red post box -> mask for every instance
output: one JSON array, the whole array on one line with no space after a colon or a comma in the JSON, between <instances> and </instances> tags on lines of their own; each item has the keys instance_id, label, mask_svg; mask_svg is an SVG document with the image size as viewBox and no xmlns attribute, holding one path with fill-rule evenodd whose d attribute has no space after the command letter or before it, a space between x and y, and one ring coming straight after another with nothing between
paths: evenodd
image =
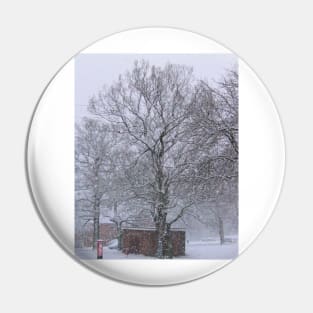
<instances>
[{"instance_id":1,"label":"red post box","mask_svg":"<svg viewBox=\"0 0 313 313\"><path fill-rule=\"evenodd\" d=\"M97 259L102 259L103 257L103 245L104 241L102 240L97 240Z\"/></svg>"}]
</instances>

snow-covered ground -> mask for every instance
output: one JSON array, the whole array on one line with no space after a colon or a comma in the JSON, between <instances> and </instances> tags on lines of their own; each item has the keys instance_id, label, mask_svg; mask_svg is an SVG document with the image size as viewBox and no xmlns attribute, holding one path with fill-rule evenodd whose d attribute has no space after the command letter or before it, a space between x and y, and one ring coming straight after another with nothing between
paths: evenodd
<instances>
[{"instance_id":1,"label":"snow-covered ground","mask_svg":"<svg viewBox=\"0 0 313 313\"><path fill-rule=\"evenodd\" d=\"M237 242L233 242L227 243L220 245L220 243L216 241L209 242L199 241L195 241L186 244L186 255L178 258L189 259L231 259L235 258L238 254L238 247Z\"/></svg>"},{"instance_id":2,"label":"snow-covered ground","mask_svg":"<svg viewBox=\"0 0 313 313\"><path fill-rule=\"evenodd\" d=\"M211 241L191 241L186 244L186 255L174 258L175 259L232 259L236 257L238 253L238 248L237 241L232 242L228 242L221 246L218 241L213 240ZM114 248L114 245L103 247L103 259L150 259L152 260L157 258L141 255L132 254L126 255L120 251ZM90 248L84 248L80 249L76 249L76 254L79 258L84 259L96 259L96 252Z\"/></svg>"}]
</instances>

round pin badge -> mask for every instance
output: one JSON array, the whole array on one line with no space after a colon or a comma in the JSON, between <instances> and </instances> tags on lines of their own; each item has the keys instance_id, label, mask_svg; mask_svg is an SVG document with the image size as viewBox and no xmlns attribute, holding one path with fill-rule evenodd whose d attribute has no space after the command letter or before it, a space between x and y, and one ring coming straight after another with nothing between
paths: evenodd
<instances>
[{"instance_id":1,"label":"round pin badge","mask_svg":"<svg viewBox=\"0 0 313 313\"><path fill-rule=\"evenodd\" d=\"M231 51L213 40L191 32L167 28L143 28L118 33L100 40L78 53L57 72L44 91L35 110L28 136L27 155L28 178L35 205L46 227L54 238L70 255L93 271L116 280L143 285L167 285L187 282L210 274L236 259L259 234L269 219L279 196L284 174L285 152L283 133L279 117L270 95L260 80L247 64Z\"/></svg>"}]
</instances>

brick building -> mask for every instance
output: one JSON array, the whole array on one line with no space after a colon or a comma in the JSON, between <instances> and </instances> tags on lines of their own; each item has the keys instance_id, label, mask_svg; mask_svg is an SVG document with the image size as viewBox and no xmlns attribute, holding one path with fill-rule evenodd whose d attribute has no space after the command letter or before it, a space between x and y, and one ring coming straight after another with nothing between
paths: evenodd
<instances>
[{"instance_id":1,"label":"brick building","mask_svg":"<svg viewBox=\"0 0 313 313\"><path fill-rule=\"evenodd\" d=\"M116 225L113 223L102 223L98 226L100 226L100 239L104 240L104 244L106 245L107 244L112 240L116 238L117 238L117 232ZM92 247L93 233L93 228L91 224L85 231L82 239L82 243L83 247Z\"/></svg>"},{"instance_id":2,"label":"brick building","mask_svg":"<svg viewBox=\"0 0 313 313\"><path fill-rule=\"evenodd\" d=\"M155 256L157 251L157 231L153 228L124 228L123 231L122 241L123 253L128 254L142 254L148 256ZM185 255L185 231L180 229L172 229L170 232L170 240L172 247L172 256L180 256Z\"/></svg>"}]
</instances>

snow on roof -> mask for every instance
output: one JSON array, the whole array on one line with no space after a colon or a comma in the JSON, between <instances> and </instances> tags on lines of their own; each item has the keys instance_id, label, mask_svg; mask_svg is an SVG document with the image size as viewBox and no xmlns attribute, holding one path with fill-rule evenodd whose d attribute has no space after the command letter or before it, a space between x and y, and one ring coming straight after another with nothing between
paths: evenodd
<instances>
[{"instance_id":1,"label":"snow on roof","mask_svg":"<svg viewBox=\"0 0 313 313\"><path fill-rule=\"evenodd\" d=\"M114 222L112 222L110 217L104 216L106 217L100 217L100 224L104 224L108 223L112 224Z\"/></svg>"},{"instance_id":2,"label":"snow on roof","mask_svg":"<svg viewBox=\"0 0 313 313\"><path fill-rule=\"evenodd\" d=\"M154 227L122 227L123 230L134 230L151 231L156 231L156 228ZM185 229L181 228L171 228L170 231L185 231Z\"/></svg>"}]
</instances>

